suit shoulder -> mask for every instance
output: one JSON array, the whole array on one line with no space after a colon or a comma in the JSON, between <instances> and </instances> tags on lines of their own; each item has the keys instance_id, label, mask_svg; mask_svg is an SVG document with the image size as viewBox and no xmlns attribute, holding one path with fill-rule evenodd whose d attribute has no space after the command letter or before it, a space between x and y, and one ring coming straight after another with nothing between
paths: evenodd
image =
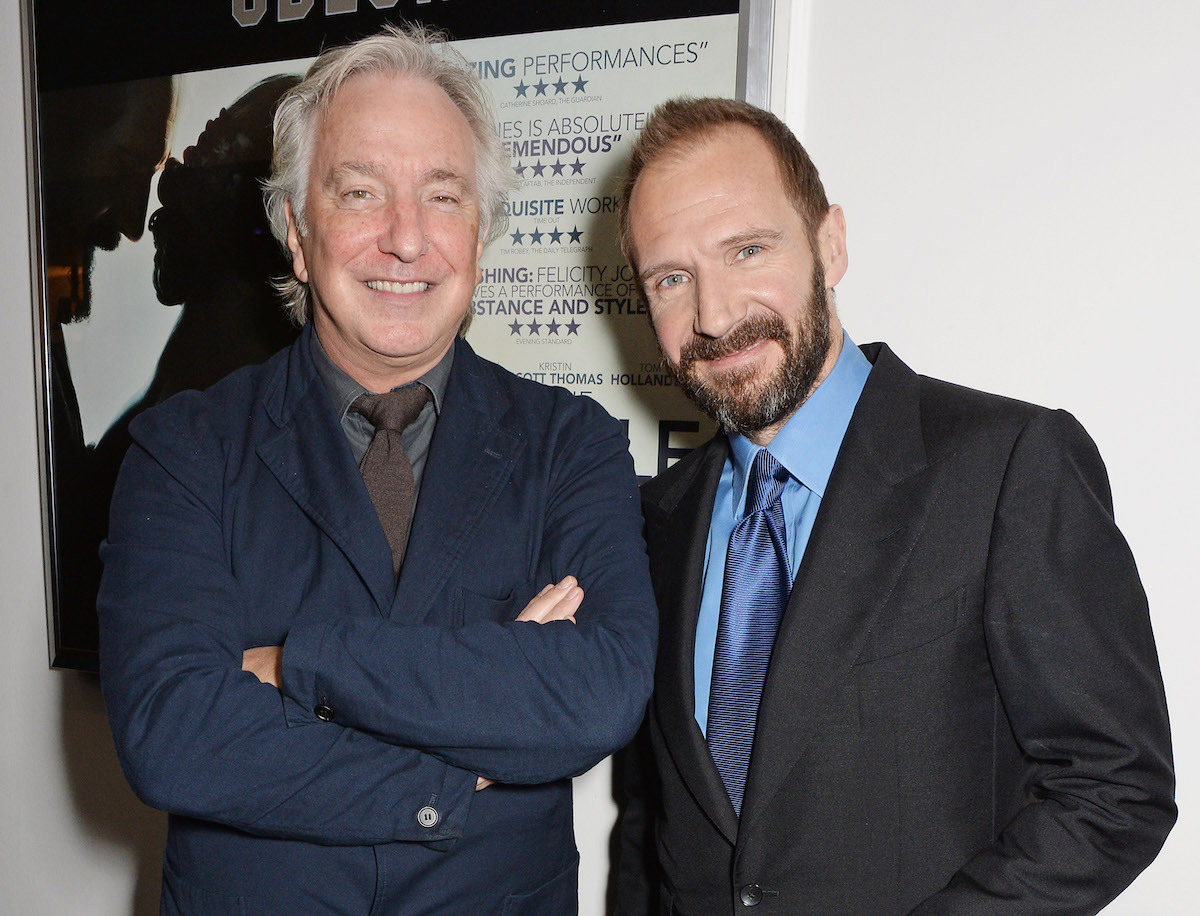
<instances>
[{"instance_id":1,"label":"suit shoulder","mask_svg":"<svg viewBox=\"0 0 1200 916\"><path fill-rule=\"evenodd\" d=\"M931 416L943 415L971 418L989 419L994 422L1027 422L1034 414L1046 411L1044 407L995 393L988 392L924 375L919 376L922 406Z\"/></svg>"},{"instance_id":2,"label":"suit shoulder","mask_svg":"<svg viewBox=\"0 0 1200 916\"><path fill-rule=\"evenodd\" d=\"M520 376L467 350L460 350L463 360L463 371L454 387L467 405L466 409L454 412L457 418L475 417L481 421L497 421L500 429L517 441L557 480L590 479L589 486L599 485L629 501L635 512L637 492L633 461L625 428L592 398Z\"/></svg>"},{"instance_id":3,"label":"suit shoulder","mask_svg":"<svg viewBox=\"0 0 1200 916\"><path fill-rule=\"evenodd\" d=\"M145 446L171 440L186 440L218 442L225 439L250 422L252 417L261 412L268 393L286 371L288 355L292 348L287 347L263 363L240 368L203 391L193 390L182 391L141 413L131 421L129 429L133 440Z\"/></svg>"},{"instance_id":4,"label":"suit shoulder","mask_svg":"<svg viewBox=\"0 0 1200 916\"><path fill-rule=\"evenodd\" d=\"M928 435L962 435L988 431L1014 434L1036 417L1055 412L1048 408L1005 396L976 389L926 376L919 376L921 416Z\"/></svg>"},{"instance_id":5,"label":"suit shoulder","mask_svg":"<svg viewBox=\"0 0 1200 916\"><path fill-rule=\"evenodd\" d=\"M902 411L915 400L925 425L962 427L1022 427L1035 418L1057 415L1063 418L1071 417L1064 411L1056 410L1002 395L976 389L915 372L885 343L875 342L859 347L873 365L863 396L864 401L873 401L876 420L880 413L893 417L898 406Z\"/></svg>"},{"instance_id":6,"label":"suit shoulder","mask_svg":"<svg viewBox=\"0 0 1200 916\"><path fill-rule=\"evenodd\" d=\"M933 453L949 450L956 451L973 447L993 450L998 454L1008 454L1020 440L1026 443L1042 443L1042 447L1052 450L1081 447L1094 454L1095 446L1087 432L1073 415L1065 410L1052 408L920 375L922 424L927 448Z\"/></svg>"}]
</instances>

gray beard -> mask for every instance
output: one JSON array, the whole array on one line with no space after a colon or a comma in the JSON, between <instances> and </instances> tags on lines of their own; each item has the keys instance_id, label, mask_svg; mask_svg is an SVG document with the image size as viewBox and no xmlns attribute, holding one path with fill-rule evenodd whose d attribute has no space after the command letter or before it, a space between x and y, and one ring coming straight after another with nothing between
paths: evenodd
<instances>
[{"instance_id":1,"label":"gray beard","mask_svg":"<svg viewBox=\"0 0 1200 916\"><path fill-rule=\"evenodd\" d=\"M793 335L780 315L771 313L746 319L722 338L693 337L682 347L680 361L676 365L664 356L663 362L688 397L728 432L751 434L779 423L795 412L808 398L817 382L830 349L830 318L823 272L818 264L813 270L813 287L810 292L806 314ZM761 340L775 340L784 350L784 361L761 382L753 368L736 369L710 380L701 379L694 369L697 360L710 360L736 352Z\"/></svg>"}]
</instances>

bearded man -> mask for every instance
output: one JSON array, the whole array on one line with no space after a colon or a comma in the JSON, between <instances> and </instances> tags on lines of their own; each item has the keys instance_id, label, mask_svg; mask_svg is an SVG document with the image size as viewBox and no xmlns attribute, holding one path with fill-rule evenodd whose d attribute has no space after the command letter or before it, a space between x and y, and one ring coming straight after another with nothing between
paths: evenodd
<instances>
[{"instance_id":1,"label":"bearded man","mask_svg":"<svg viewBox=\"0 0 1200 916\"><path fill-rule=\"evenodd\" d=\"M836 914L1093 914L1122 890L1156 855L1175 818L1170 742L1164 694L1144 595L1129 549L1113 521L1108 480L1095 446L1072 416L918 376L882 343L857 348L842 329L831 292L847 270L845 215L829 204L814 165L785 124L739 101L700 99L669 102L650 118L634 150L620 210L622 246L640 284L666 362L688 394L722 426L720 434L643 487L643 511L661 629L655 687L642 736L624 765L624 803L613 882L618 912Z\"/></svg>"}]
</instances>

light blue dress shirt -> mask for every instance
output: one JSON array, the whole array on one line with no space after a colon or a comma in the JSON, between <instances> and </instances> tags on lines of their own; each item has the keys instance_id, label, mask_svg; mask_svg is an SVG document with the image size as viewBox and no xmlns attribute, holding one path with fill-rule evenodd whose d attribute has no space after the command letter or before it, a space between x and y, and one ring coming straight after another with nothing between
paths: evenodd
<instances>
[{"instance_id":1,"label":"light blue dress shirt","mask_svg":"<svg viewBox=\"0 0 1200 916\"><path fill-rule=\"evenodd\" d=\"M810 535L841 443L872 366L848 335L844 335L842 349L831 373L772 440L767 449L789 472L792 478L786 483L782 495L791 577L794 581ZM717 490L707 543L705 569L694 656L695 696L695 716L702 732L706 731L710 688L727 546L734 527L744 516L748 473L760 448L740 434L730 435L731 457L726 461Z\"/></svg>"}]
</instances>

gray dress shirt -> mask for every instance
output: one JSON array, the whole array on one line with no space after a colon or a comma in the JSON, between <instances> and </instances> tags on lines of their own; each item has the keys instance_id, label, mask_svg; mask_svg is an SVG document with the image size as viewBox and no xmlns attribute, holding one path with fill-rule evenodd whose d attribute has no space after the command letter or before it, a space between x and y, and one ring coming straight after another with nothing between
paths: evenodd
<instances>
[{"instance_id":1,"label":"gray dress shirt","mask_svg":"<svg viewBox=\"0 0 1200 916\"><path fill-rule=\"evenodd\" d=\"M311 353L318 373L333 404L349 443L356 463L360 463L374 435L375 428L364 416L349 408L360 395L369 392L332 362L315 333L311 337ZM415 420L402 434L402 443L411 462L418 499L427 456L453 363L454 349L452 345L439 363L412 384L423 384L430 390L432 397Z\"/></svg>"}]
</instances>

